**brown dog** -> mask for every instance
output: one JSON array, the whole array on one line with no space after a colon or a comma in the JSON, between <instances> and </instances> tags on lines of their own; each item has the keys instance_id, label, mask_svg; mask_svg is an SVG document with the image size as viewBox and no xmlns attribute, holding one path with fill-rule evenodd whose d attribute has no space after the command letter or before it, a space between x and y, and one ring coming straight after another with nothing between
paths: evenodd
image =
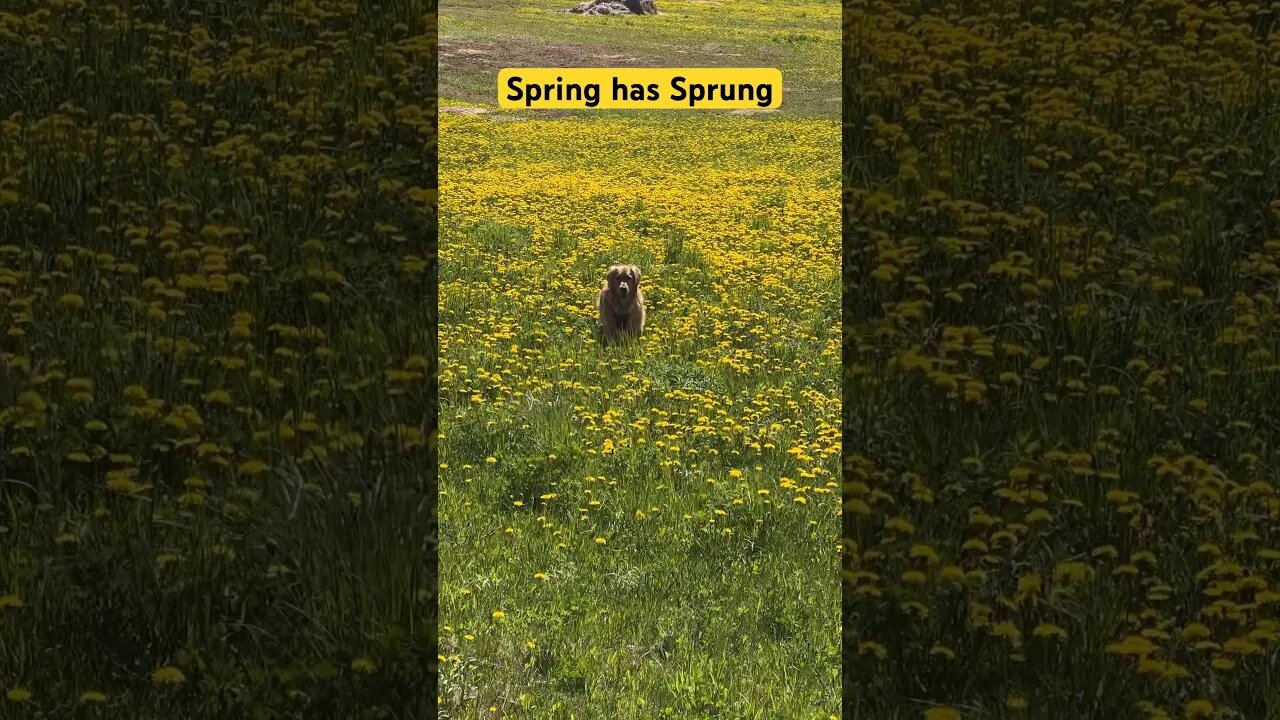
<instances>
[{"instance_id":1,"label":"brown dog","mask_svg":"<svg viewBox=\"0 0 1280 720\"><path fill-rule=\"evenodd\" d=\"M596 302L599 310L602 338L605 344L614 343L626 336L639 337L643 332L645 317L644 298L639 286L641 275L640 269L633 265L614 265L609 268L605 282L602 286Z\"/></svg>"}]
</instances>

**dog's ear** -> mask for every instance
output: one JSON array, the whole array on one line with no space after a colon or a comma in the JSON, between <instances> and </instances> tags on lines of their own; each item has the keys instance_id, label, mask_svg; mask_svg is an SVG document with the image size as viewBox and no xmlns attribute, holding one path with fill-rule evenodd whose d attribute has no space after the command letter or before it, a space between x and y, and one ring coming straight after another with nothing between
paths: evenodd
<instances>
[{"instance_id":1,"label":"dog's ear","mask_svg":"<svg viewBox=\"0 0 1280 720\"><path fill-rule=\"evenodd\" d=\"M641 271L638 266L631 265L629 268L633 276L634 282L638 284L641 278Z\"/></svg>"}]
</instances>

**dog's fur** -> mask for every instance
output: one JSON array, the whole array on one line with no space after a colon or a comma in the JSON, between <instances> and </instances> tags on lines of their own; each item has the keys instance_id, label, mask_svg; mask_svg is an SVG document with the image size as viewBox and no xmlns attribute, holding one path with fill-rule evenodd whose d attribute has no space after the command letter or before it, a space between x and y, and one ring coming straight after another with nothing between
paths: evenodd
<instances>
[{"instance_id":1,"label":"dog's fur","mask_svg":"<svg viewBox=\"0 0 1280 720\"><path fill-rule=\"evenodd\" d=\"M615 343L628 336L639 337L643 332L645 321L645 311L643 294L639 286L641 275L640 269L633 265L613 265L609 269L596 301L599 311L600 327L603 343L608 344Z\"/></svg>"}]
</instances>

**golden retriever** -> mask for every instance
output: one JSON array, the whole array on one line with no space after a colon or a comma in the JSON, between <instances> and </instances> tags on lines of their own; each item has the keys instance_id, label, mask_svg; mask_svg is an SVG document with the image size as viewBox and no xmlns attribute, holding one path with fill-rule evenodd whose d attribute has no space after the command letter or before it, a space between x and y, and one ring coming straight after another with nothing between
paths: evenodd
<instances>
[{"instance_id":1,"label":"golden retriever","mask_svg":"<svg viewBox=\"0 0 1280 720\"><path fill-rule=\"evenodd\" d=\"M599 312L602 339L605 344L615 343L626 336L639 337L643 332L645 321L645 311L643 294L639 286L641 275L640 269L633 265L615 265L610 267L596 301Z\"/></svg>"}]
</instances>

